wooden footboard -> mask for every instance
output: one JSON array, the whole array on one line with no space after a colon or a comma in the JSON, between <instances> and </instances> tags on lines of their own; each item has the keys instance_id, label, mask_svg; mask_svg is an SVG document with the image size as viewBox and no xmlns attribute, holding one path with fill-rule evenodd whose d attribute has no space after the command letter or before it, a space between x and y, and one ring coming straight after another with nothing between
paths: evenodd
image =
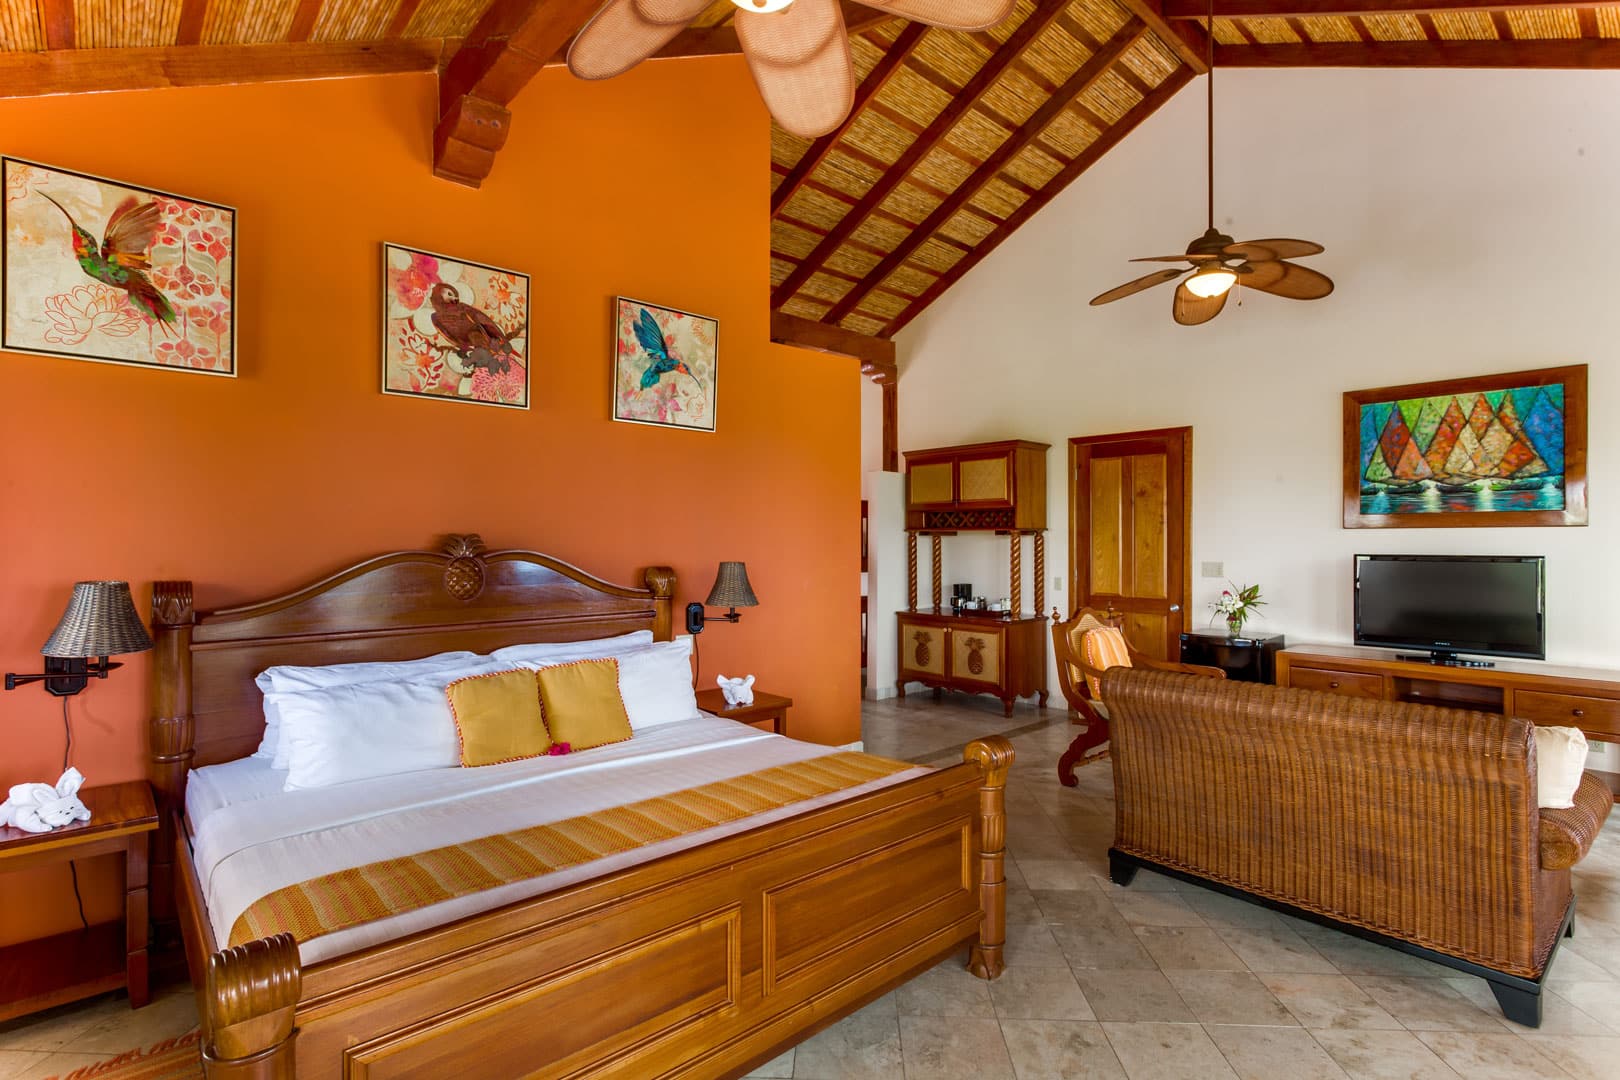
<instances>
[{"instance_id":1,"label":"wooden footboard","mask_svg":"<svg viewBox=\"0 0 1620 1080\"><path fill-rule=\"evenodd\" d=\"M178 906L194 972L200 974L205 1068L209 1080L433 1077L716 1077L740 1075L967 944L970 971L986 979L1001 973L1004 936L1004 783L1014 754L1007 740L993 735L966 748L965 764L362 952L302 968L295 943L285 935L219 951L209 928L183 829L179 829Z\"/></svg>"}]
</instances>

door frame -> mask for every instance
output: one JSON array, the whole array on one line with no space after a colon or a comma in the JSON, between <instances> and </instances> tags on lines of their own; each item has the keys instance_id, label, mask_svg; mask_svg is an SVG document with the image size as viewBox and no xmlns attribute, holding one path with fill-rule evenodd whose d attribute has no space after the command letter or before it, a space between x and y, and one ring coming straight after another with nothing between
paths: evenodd
<instances>
[{"instance_id":1,"label":"door frame","mask_svg":"<svg viewBox=\"0 0 1620 1080\"><path fill-rule=\"evenodd\" d=\"M1087 436L1071 437L1068 441L1068 463L1066 485L1068 499L1069 559L1068 616L1072 618L1082 604L1084 591L1078 585L1084 577L1089 583L1089 573L1081 568L1089 565L1089 501L1079 498L1078 465L1081 447L1180 436L1182 504L1182 572L1180 611L1169 614L1179 616L1180 632L1186 632L1190 625L1191 582L1192 468L1192 426L1179 426Z\"/></svg>"}]
</instances>

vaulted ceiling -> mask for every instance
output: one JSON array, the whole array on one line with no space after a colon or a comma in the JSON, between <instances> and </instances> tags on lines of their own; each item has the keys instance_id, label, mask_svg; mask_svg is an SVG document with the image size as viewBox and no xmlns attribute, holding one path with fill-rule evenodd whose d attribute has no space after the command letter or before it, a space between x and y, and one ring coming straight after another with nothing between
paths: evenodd
<instances>
[{"instance_id":1,"label":"vaulted ceiling","mask_svg":"<svg viewBox=\"0 0 1620 1080\"><path fill-rule=\"evenodd\" d=\"M814 141L772 131L772 303L782 334L834 351L861 351L860 340L888 339L1206 67L1205 0L1022 0L1003 24L978 34L932 29L842 0L859 82L851 115L838 129ZM601 0L0 0L0 97L405 72L438 72L442 110L435 134L435 172L474 186L492 170L512 121L508 104L541 68L560 62L569 40ZM1217 66L1620 67L1620 4L1493 3L1488 0L1215 0L1214 53ZM658 55L685 57L738 52L731 0L717 0Z\"/></svg>"}]
</instances>

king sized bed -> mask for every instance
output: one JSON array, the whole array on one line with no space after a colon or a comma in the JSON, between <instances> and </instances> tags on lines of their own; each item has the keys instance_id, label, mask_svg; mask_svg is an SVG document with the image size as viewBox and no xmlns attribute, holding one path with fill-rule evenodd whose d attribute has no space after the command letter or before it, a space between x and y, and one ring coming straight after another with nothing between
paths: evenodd
<instances>
[{"instance_id":1,"label":"king sized bed","mask_svg":"<svg viewBox=\"0 0 1620 1080\"><path fill-rule=\"evenodd\" d=\"M1001 973L1004 933L1003 790L1013 751L998 735L968 744L962 765L932 770L804 744L697 713L579 753L342 781L304 791L267 759L266 698L254 681L268 668L413 661L450 651L482 655L519 646L672 637L673 571L649 568L642 587L615 586L541 553L485 550L476 536L452 536L441 551L402 551L360 563L286 597L210 612L195 611L189 581L154 585L155 669L150 768L162 820L153 878L158 941L182 937L202 1020L204 1068L210 1078L736 1077L967 945L972 973L990 979Z\"/></svg>"}]
</instances>

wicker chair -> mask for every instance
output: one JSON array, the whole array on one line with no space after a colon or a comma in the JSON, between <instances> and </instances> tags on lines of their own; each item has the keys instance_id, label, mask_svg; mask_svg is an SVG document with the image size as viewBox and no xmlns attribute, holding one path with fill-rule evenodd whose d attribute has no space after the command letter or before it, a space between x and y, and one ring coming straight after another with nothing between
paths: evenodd
<instances>
[{"instance_id":1,"label":"wicker chair","mask_svg":"<svg viewBox=\"0 0 1620 1080\"><path fill-rule=\"evenodd\" d=\"M1538 809L1535 743L1529 721L1496 715L1237 682L1225 683L1115 668L1102 681L1111 712L1116 831L1109 862L1113 881L1125 886L1142 865L1273 907L1486 979L1508 1019L1534 1027L1541 1022L1541 987L1560 937L1573 924L1572 866L1584 857L1614 802L1608 788L1591 772L1584 776L1571 809Z\"/></svg>"},{"instance_id":2,"label":"wicker chair","mask_svg":"<svg viewBox=\"0 0 1620 1080\"><path fill-rule=\"evenodd\" d=\"M1067 620L1061 619L1057 610L1053 610L1051 630L1061 689L1073 712L1072 722L1085 725L1058 761L1058 776L1064 787L1076 787L1075 767L1108 758L1109 729L1107 706L1091 694L1091 679L1101 679L1102 670L1088 664L1083 646L1085 637L1091 631L1108 627L1120 628L1122 612L1081 607ZM1129 664L1133 667L1225 678L1225 673L1220 668L1156 661L1130 646L1126 640Z\"/></svg>"}]
</instances>

